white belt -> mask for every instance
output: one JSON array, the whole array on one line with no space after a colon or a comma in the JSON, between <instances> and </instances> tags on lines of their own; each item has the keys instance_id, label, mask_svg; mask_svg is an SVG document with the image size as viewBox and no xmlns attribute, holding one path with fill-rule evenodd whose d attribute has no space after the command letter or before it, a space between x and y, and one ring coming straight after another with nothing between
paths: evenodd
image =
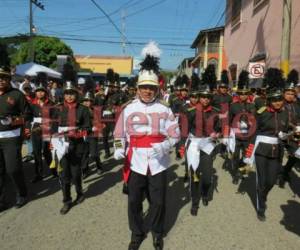
<instances>
[{"instance_id":1,"label":"white belt","mask_svg":"<svg viewBox=\"0 0 300 250\"><path fill-rule=\"evenodd\" d=\"M279 139L276 137L272 137L268 136L258 135L256 138L254 148L252 152L252 154L250 158L245 158L244 161L247 164L253 165L255 157L254 157L256 149L260 142L266 143L269 144L277 144L279 143Z\"/></svg>"},{"instance_id":2,"label":"white belt","mask_svg":"<svg viewBox=\"0 0 300 250\"><path fill-rule=\"evenodd\" d=\"M104 110L103 112L103 116L109 115L113 115L113 112L108 110Z\"/></svg>"},{"instance_id":3,"label":"white belt","mask_svg":"<svg viewBox=\"0 0 300 250\"><path fill-rule=\"evenodd\" d=\"M34 117L33 120L32 124L33 123L37 123L41 124L42 122L42 117Z\"/></svg>"},{"instance_id":4,"label":"white belt","mask_svg":"<svg viewBox=\"0 0 300 250\"><path fill-rule=\"evenodd\" d=\"M68 132L69 131L77 129L77 127L58 127L58 133Z\"/></svg>"},{"instance_id":5,"label":"white belt","mask_svg":"<svg viewBox=\"0 0 300 250\"><path fill-rule=\"evenodd\" d=\"M21 132L21 130L22 129L18 128L17 129L5 131L0 131L0 138L9 138L16 137L20 136Z\"/></svg>"},{"instance_id":6,"label":"white belt","mask_svg":"<svg viewBox=\"0 0 300 250\"><path fill-rule=\"evenodd\" d=\"M214 144L211 140L211 137L202 137L204 138L196 137L191 134L189 134L189 138L190 142L189 146L187 150L187 158L188 166L192 168L195 172L200 163L200 150L204 152L209 155L210 155L213 150L215 147L215 142Z\"/></svg>"}]
</instances>

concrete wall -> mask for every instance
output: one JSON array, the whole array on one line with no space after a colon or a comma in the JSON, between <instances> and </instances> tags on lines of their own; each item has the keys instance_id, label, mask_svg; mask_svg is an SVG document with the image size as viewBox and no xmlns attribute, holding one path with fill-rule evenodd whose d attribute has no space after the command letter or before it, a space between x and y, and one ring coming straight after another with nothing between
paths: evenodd
<instances>
[{"instance_id":1,"label":"concrete wall","mask_svg":"<svg viewBox=\"0 0 300 250\"><path fill-rule=\"evenodd\" d=\"M112 68L116 73L123 74L130 74L132 73L133 65L133 58L131 57L118 57L106 56L108 57L102 56L88 56L76 55L75 58L76 62L80 65L80 68L85 69L89 69L96 73L106 73L106 72L108 68Z\"/></svg>"},{"instance_id":2,"label":"concrete wall","mask_svg":"<svg viewBox=\"0 0 300 250\"><path fill-rule=\"evenodd\" d=\"M270 0L255 10L253 7L253 0L242 0L242 4L241 21L239 25L232 29L230 18L231 16L231 0L227 0L226 19L224 42L228 65L237 64L239 73L242 69L247 69L249 60L258 53L267 53L266 66L269 67L280 67L281 44L282 24L283 0ZM292 29L291 52L291 68L295 68L300 71L300 18L300 0L293 0L293 22Z\"/></svg>"}]
</instances>

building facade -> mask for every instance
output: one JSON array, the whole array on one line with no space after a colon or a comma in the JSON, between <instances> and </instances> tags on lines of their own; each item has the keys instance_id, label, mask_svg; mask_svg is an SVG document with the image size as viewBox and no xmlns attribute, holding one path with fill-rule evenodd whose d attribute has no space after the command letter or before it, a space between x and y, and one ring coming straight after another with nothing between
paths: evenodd
<instances>
[{"instance_id":1,"label":"building facade","mask_svg":"<svg viewBox=\"0 0 300 250\"><path fill-rule=\"evenodd\" d=\"M192 76L193 72L192 62L194 58L184 58L180 64L177 68L177 73L179 76L186 75L190 78Z\"/></svg>"},{"instance_id":2,"label":"building facade","mask_svg":"<svg viewBox=\"0 0 300 250\"><path fill-rule=\"evenodd\" d=\"M128 75L132 74L133 66L133 59L132 57L110 56L93 56L75 55L75 59L78 64L79 64L81 70L82 69L88 69L95 73L106 73L107 69L112 68L116 73L124 75Z\"/></svg>"},{"instance_id":3,"label":"building facade","mask_svg":"<svg viewBox=\"0 0 300 250\"><path fill-rule=\"evenodd\" d=\"M200 77L201 75L207 67L207 66L211 64L215 65L217 79L220 81L222 69L226 69L227 65L224 48L224 26L210 29L205 30L201 30L191 46L191 48L195 49L195 57L192 62L192 65Z\"/></svg>"},{"instance_id":4,"label":"building facade","mask_svg":"<svg viewBox=\"0 0 300 250\"><path fill-rule=\"evenodd\" d=\"M266 68L274 67L281 68L283 52L282 46L289 41L288 46L290 50L289 70L294 69L300 71L300 0L227 0L226 7L224 42L226 53L226 59L228 62L228 68L232 79L236 80L240 71L244 69L249 70L251 79L261 78ZM288 24L284 11L284 4L290 3L292 5L288 9L291 24L289 28L290 32L290 39L283 35L284 30L283 26ZM285 74L287 70L283 70Z\"/></svg>"}]
</instances>

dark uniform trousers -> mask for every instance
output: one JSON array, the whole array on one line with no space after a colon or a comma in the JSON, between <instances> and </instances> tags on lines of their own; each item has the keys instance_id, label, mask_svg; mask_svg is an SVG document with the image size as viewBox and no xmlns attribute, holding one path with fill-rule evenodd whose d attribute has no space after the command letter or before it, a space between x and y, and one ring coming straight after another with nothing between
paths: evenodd
<instances>
[{"instance_id":1,"label":"dark uniform trousers","mask_svg":"<svg viewBox=\"0 0 300 250\"><path fill-rule=\"evenodd\" d=\"M147 230L151 230L154 237L159 238L163 236L163 230L165 215L165 201L166 195L167 175L166 170L153 176L149 175L145 176L132 171L129 178L128 187L129 192L128 195L128 210L129 226L132 233L132 239L138 239L144 236ZM147 223L144 222L143 213L143 200L147 191L149 195L149 203L150 201L149 212L147 218Z\"/></svg>"},{"instance_id":2,"label":"dark uniform trousers","mask_svg":"<svg viewBox=\"0 0 300 250\"><path fill-rule=\"evenodd\" d=\"M47 165L48 166L51 164L52 158L52 157L48 141L44 141L42 137L41 133L37 132L33 132L31 136L32 144L33 148L33 152L35 164L35 175L38 176L42 176L43 174L43 161L42 157L43 155Z\"/></svg>"},{"instance_id":3,"label":"dark uniform trousers","mask_svg":"<svg viewBox=\"0 0 300 250\"><path fill-rule=\"evenodd\" d=\"M72 202L71 193L71 186L72 182L74 184L77 195L82 195L82 181L81 162L82 154L78 154L75 149L71 149L61 160L60 163L63 170L60 174L60 179L63 195L63 202L66 203L70 203Z\"/></svg>"},{"instance_id":4,"label":"dark uniform trousers","mask_svg":"<svg viewBox=\"0 0 300 250\"><path fill-rule=\"evenodd\" d=\"M89 136L87 139L86 145L85 147L84 154L82 158L82 170L83 172L88 171L89 167L89 162L90 160L96 163L97 170L101 168L101 162L99 154L99 149L98 138Z\"/></svg>"},{"instance_id":5,"label":"dark uniform trousers","mask_svg":"<svg viewBox=\"0 0 300 250\"><path fill-rule=\"evenodd\" d=\"M257 197L257 210L264 211L265 211L266 207L267 196L275 184L277 179L277 177L281 167L280 158L272 158L260 155L255 154L256 173Z\"/></svg>"},{"instance_id":6,"label":"dark uniform trousers","mask_svg":"<svg viewBox=\"0 0 300 250\"><path fill-rule=\"evenodd\" d=\"M13 138L1 138L0 141L0 203L4 202L4 193L5 175L8 174L11 178L16 189L17 197L27 197L27 189L25 184L23 171L22 168L22 158L21 153L22 141L21 137L15 137Z\"/></svg>"},{"instance_id":7,"label":"dark uniform trousers","mask_svg":"<svg viewBox=\"0 0 300 250\"><path fill-rule=\"evenodd\" d=\"M240 167L241 158L240 154L242 150L242 156L246 155L245 154L245 151L247 148L249 144L249 141L245 140L236 139L235 152L234 150L233 159L233 169L232 174L233 176L237 176L239 167Z\"/></svg>"},{"instance_id":8,"label":"dark uniform trousers","mask_svg":"<svg viewBox=\"0 0 300 250\"><path fill-rule=\"evenodd\" d=\"M192 207L196 207L196 209L199 205L200 199L201 197L205 197L207 198L210 187L211 187L213 171L213 152L209 155L202 151L200 151L200 162L199 166L195 172L191 167L190 170L191 171L190 178L190 188L192 203ZM196 179L195 177L196 174Z\"/></svg>"},{"instance_id":9,"label":"dark uniform trousers","mask_svg":"<svg viewBox=\"0 0 300 250\"><path fill-rule=\"evenodd\" d=\"M109 138L111 134L114 130L114 124L111 122L107 122L105 127L103 129L103 145L105 152L106 155L110 155L110 153ZM113 119L111 118L106 118L109 119Z\"/></svg>"}]
</instances>

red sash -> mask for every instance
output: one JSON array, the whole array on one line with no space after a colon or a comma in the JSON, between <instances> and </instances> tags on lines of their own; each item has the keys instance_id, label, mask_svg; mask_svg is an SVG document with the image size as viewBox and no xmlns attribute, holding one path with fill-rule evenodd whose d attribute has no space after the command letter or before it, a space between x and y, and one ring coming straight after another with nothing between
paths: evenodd
<instances>
[{"instance_id":1,"label":"red sash","mask_svg":"<svg viewBox=\"0 0 300 250\"><path fill-rule=\"evenodd\" d=\"M132 157L133 149L134 148L150 148L153 146L150 144L155 143L160 143L164 141L166 137L164 135L158 134L156 135L148 135L134 136L130 136L129 150L125 158L125 161L123 169L123 179L125 183L127 183L129 178L130 172L130 165Z\"/></svg>"}]
</instances>

